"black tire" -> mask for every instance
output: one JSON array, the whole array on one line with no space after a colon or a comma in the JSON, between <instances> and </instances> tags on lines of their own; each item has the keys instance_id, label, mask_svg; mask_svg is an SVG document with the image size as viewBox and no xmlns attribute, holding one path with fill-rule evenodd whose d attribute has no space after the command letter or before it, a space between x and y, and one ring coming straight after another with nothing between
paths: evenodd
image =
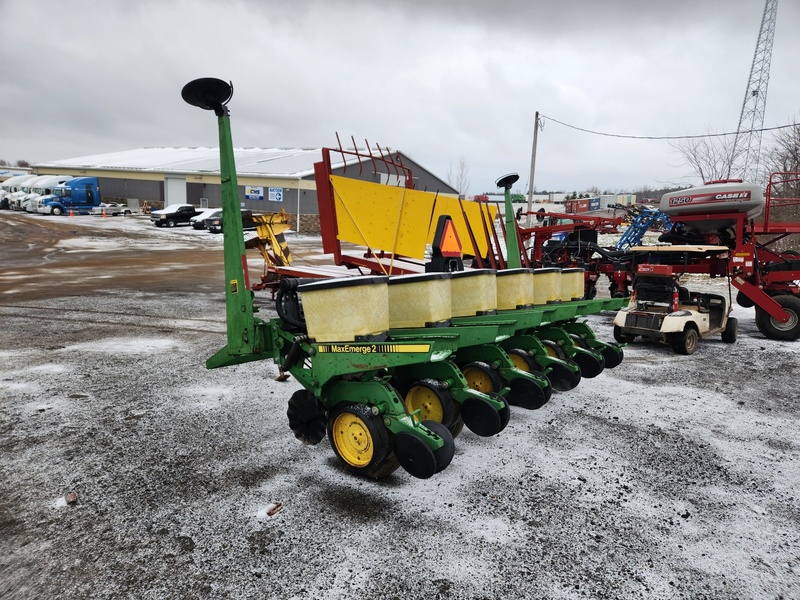
<instances>
[{"instance_id":1,"label":"black tire","mask_svg":"<svg viewBox=\"0 0 800 600\"><path fill-rule=\"evenodd\" d=\"M579 369L576 371L570 368L565 364L553 362L548 367L548 371L546 376L551 383L553 389L560 392L568 391L574 389L581 382L581 374ZM573 361L568 361L574 366L576 366Z\"/></svg>"},{"instance_id":2,"label":"black tire","mask_svg":"<svg viewBox=\"0 0 800 600\"><path fill-rule=\"evenodd\" d=\"M449 429L440 423L433 421L423 421L422 424L443 439L444 443L442 447L433 451L436 462L436 473L440 472L446 468L451 462L455 451L455 446L452 434Z\"/></svg>"},{"instance_id":3,"label":"black tire","mask_svg":"<svg viewBox=\"0 0 800 600\"><path fill-rule=\"evenodd\" d=\"M752 300L741 291L739 291L736 297L736 301L739 306L746 308L752 308L755 304Z\"/></svg>"},{"instance_id":4,"label":"black tire","mask_svg":"<svg viewBox=\"0 0 800 600\"><path fill-rule=\"evenodd\" d=\"M605 360L601 354L584 352L579 352L571 359L577 364L580 369L582 378L594 378L601 374L605 368Z\"/></svg>"},{"instance_id":5,"label":"black tire","mask_svg":"<svg viewBox=\"0 0 800 600\"><path fill-rule=\"evenodd\" d=\"M502 381L498 373L487 363L480 361L473 361L462 366L461 370L468 383L470 388L486 394L499 393L503 386Z\"/></svg>"},{"instance_id":6,"label":"black tire","mask_svg":"<svg viewBox=\"0 0 800 600\"><path fill-rule=\"evenodd\" d=\"M630 343L634 341L637 336L629 333L624 333L621 327L617 325L614 325L613 332L613 336L616 341L620 343Z\"/></svg>"},{"instance_id":7,"label":"black tire","mask_svg":"<svg viewBox=\"0 0 800 600\"><path fill-rule=\"evenodd\" d=\"M520 407L529 410L537 410L546 404L549 400L552 390L552 386L547 379L548 388L543 389L537 383L529 379L523 378L509 380L509 385L510 389L506 398L507 402L511 405Z\"/></svg>"},{"instance_id":8,"label":"black tire","mask_svg":"<svg viewBox=\"0 0 800 600\"><path fill-rule=\"evenodd\" d=\"M370 405L341 402L329 411L328 434L332 449L347 470L362 476L373 478L384 477L396 469L399 464L390 449L389 434L380 416L373 414Z\"/></svg>"},{"instance_id":9,"label":"black tire","mask_svg":"<svg viewBox=\"0 0 800 600\"><path fill-rule=\"evenodd\" d=\"M771 317L767 312L760 308L756 308L756 324L758 328L767 338L772 339L786 341L792 341L800 337L800 298L786 294L782 294L773 298L785 310L790 313L790 319L785 323L780 323Z\"/></svg>"},{"instance_id":10,"label":"black tire","mask_svg":"<svg viewBox=\"0 0 800 600\"><path fill-rule=\"evenodd\" d=\"M414 477L421 479L431 478L437 471L437 461L434 452L420 436L409 431L404 431L394 435L394 452L401 467Z\"/></svg>"},{"instance_id":11,"label":"black tire","mask_svg":"<svg viewBox=\"0 0 800 600\"><path fill-rule=\"evenodd\" d=\"M672 343L673 349L676 353L684 355L691 355L696 351L699 341L699 335L697 330L688 324L682 333L673 334Z\"/></svg>"},{"instance_id":12,"label":"black tire","mask_svg":"<svg viewBox=\"0 0 800 600\"><path fill-rule=\"evenodd\" d=\"M290 398L288 402L287 415L290 427L296 438L306 445L317 445L326 435L327 416L325 407L310 391L302 389L295 392Z\"/></svg>"},{"instance_id":13,"label":"black tire","mask_svg":"<svg viewBox=\"0 0 800 600\"><path fill-rule=\"evenodd\" d=\"M60 216L63 214L63 210L59 207L54 207L52 210L52 215L56 216Z\"/></svg>"},{"instance_id":14,"label":"black tire","mask_svg":"<svg viewBox=\"0 0 800 600\"><path fill-rule=\"evenodd\" d=\"M591 300L595 298L597 294L597 289L595 285L590 285L592 286L587 287L584 294L584 299L587 300Z\"/></svg>"},{"instance_id":15,"label":"black tire","mask_svg":"<svg viewBox=\"0 0 800 600\"><path fill-rule=\"evenodd\" d=\"M176 226L176 221L172 219L170 219L166 221L167 227L171 228Z\"/></svg>"},{"instance_id":16,"label":"black tire","mask_svg":"<svg viewBox=\"0 0 800 600\"><path fill-rule=\"evenodd\" d=\"M604 346L599 350L603 357L605 364L605 368L609 368L612 369L618 366L622 363L624 356L623 348L616 345L610 344Z\"/></svg>"},{"instance_id":17,"label":"black tire","mask_svg":"<svg viewBox=\"0 0 800 600\"><path fill-rule=\"evenodd\" d=\"M499 414L498 410L485 399L480 397L470 397L463 402L461 408L461 417L464 423L470 431L482 437L490 437L500 432L503 428L503 422L504 418Z\"/></svg>"},{"instance_id":18,"label":"black tire","mask_svg":"<svg viewBox=\"0 0 800 600\"><path fill-rule=\"evenodd\" d=\"M738 333L738 320L733 317L729 317L726 326L725 330L722 332L721 337L722 341L726 343L734 343L737 341Z\"/></svg>"},{"instance_id":19,"label":"black tire","mask_svg":"<svg viewBox=\"0 0 800 600\"><path fill-rule=\"evenodd\" d=\"M460 434L464 427L464 421L460 414L460 410L459 413L452 424L448 428L455 439L459 434Z\"/></svg>"},{"instance_id":20,"label":"black tire","mask_svg":"<svg viewBox=\"0 0 800 600\"><path fill-rule=\"evenodd\" d=\"M500 431L506 428L510 420L510 413L511 413L509 404L507 400L501 396L497 394L496 398L504 403L504 407L497 412L500 417Z\"/></svg>"}]
</instances>

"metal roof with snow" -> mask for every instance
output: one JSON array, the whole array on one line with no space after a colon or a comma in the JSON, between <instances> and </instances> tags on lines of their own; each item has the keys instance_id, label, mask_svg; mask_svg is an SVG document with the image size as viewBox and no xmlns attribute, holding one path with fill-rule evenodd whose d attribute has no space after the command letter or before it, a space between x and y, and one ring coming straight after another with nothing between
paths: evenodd
<instances>
[{"instance_id":1,"label":"metal roof with snow","mask_svg":"<svg viewBox=\"0 0 800 600\"><path fill-rule=\"evenodd\" d=\"M38 163L34 167L128 171L191 174L189 173L219 174L220 170L219 148L177 148L157 147L138 149ZM264 177L268 176L297 178L313 175L313 165L321 159L321 148L301 149L271 148L235 148L234 153L237 173L240 177L248 175Z\"/></svg>"}]
</instances>

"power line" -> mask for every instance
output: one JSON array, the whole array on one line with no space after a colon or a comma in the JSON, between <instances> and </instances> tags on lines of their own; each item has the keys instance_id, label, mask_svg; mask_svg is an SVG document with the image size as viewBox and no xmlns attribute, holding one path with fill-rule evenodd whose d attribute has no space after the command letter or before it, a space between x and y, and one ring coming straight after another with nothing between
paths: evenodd
<instances>
[{"instance_id":1,"label":"power line","mask_svg":"<svg viewBox=\"0 0 800 600\"><path fill-rule=\"evenodd\" d=\"M735 136L740 133L752 133L777 130L793 127L798 127L797 123L767 128L754 129L748 131L720 133L716 134L685 135L681 136L639 136L608 133L595 131L568 124L548 116L544 115L540 115L542 119L547 119L566 127L586 133L608 137L631 139L662 140L670 140L693 139L731 136Z\"/></svg>"}]
</instances>

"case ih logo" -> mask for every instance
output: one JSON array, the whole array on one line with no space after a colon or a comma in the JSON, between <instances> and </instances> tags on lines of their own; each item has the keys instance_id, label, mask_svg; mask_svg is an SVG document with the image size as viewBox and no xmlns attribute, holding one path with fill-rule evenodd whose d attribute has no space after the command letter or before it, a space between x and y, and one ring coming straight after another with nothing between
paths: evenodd
<instances>
[{"instance_id":1,"label":"case ih logo","mask_svg":"<svg viewBox=\"0 0 800 600\"><path fill-rule=\"evenodd\" d=\"M686 196L682 197L669 198L669 206L678 205L682 205L689 204L693 201L691 196Z\"/></svg>"},{"instance_id":2,"label":"case ih logo","mask_svg":"<svg viewBox=\"0 0 800 600\"><path fill-rule=\"evenodd\" d=\"M743 191L741 192L734 192L716 195L715 198L717 200L735 200L748 199L750 196L750 191Z\"/></svg>"}]
</instances>

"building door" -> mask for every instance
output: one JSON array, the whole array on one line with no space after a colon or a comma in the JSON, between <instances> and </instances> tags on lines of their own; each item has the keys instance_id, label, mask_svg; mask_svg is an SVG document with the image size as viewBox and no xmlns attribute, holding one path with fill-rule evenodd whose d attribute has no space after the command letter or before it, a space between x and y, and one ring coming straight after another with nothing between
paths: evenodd
<instances>
[{"instance_id":1,"label":"building door","mask_svg":"<svg viewBox=\"0 0 800 600\"><path fill-rule=\"evenodd\" d=\"M182 204L187 203L186 179L181 177L165 177L165 200L164 204L167 206L174 204Z\"/></svg>"}]
</instances>

